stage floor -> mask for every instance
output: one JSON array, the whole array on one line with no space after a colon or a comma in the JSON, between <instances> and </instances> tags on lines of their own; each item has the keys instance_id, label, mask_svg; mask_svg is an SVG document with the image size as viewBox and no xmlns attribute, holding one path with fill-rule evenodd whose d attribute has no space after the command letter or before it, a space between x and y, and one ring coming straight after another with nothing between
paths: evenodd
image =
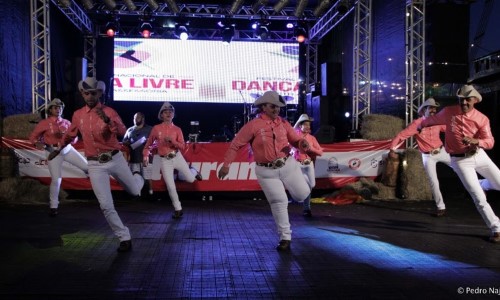
<instances>
[{"instance_id":1,"label":"stage floor","mask_svg":"<svg viewBox=\"0 0 500 300\"><path fill-rule=\"evenodd\" d=\"M5 299L173 299L177 298L284 299L457 299L462 291L470 299L498 298L500 283L500 246L487 241L489 232L469 198L459 191L454 197L446 196L448 214L442 218L433 217L434 205L429 201L371 202L341 206L326 204L313 204L313 219L304 219L301 205L292 202L289 207L293 233L292 249L288 254L275 251L278 240L270 210L265 200L258 200L258 195L240 194L233 196L228 193L213 195L213 201L202 201L199 194L181 194L185 215L180 221L171 219L172 207L169 201L152 199L133 200L119 193L115 193L117 211L132 233L133 251L122 254L116 252L118 241L111 232L92 194L71 195L73 199L61 203L59 217L49 218L46 206L14 206L0 205L0 298ZM499 194L490 194L492 206L500 215Z\"/></svg>"}]
</instances>

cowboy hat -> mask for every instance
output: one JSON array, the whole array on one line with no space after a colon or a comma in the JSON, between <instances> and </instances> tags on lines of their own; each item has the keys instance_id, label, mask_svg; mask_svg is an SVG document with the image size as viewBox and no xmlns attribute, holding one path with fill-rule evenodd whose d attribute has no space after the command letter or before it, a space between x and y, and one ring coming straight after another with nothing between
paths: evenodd
<instances>
[{"instance_id":1,"label":"cowboy hat","mask_svg":"<svg viewBox=\"0 0 500 300\"><path fill-rule=\"evenodd\" d=\"M56 98L55 98L48 104L47 109L47 110L51 110L49 109L53 106L60 106L63 110L65 106L64 104L60 99Z\"/></svg>"},{"instance_id":2,"label":"cowboy hat","mask_svg":"<svg viewBox=\"0 0 500 300\"><path fill-rule=\"evenodd\" d=\"M169 102L165 102L160 109L158 115L158 119L161 121L163 121L161 115L163 111L169 109L174 111L175 113L175 109Z\"/></svg>"},{"instance_id":3,"label":"cowboy hat","mask_svg":"<svg viewBox=\"0 0 500 300\"><path fill-rule=\"evenodd\" d=\"M279 107L282 107L286 105L285 100L275 91L266 91L264 94L255 100L254 105L257 106L263 104L270 103L268 104L273 104Z\"/></svg>"},{"instance_id":4,"label":"cowboy hat","mask_svg":"<svg viewBox=\"0 0 500 300\"><path fill-rule=\"evenodd\" d=\"M101 90L104 94L106 87L105 82L96 80L96 78L92 77L88 77L78 83L78 87L80 91L92 91Z\"/></svg>"},{"instance_id":5,"label":"cowboy hat","mask_svg":"<svg viewBox=\"0 0 500 300\"><path fill-rule=\"evenodd\" d=\"M482 101L482 97L480 93L471 85L464 85L458 90L456 95L457 95L458 98L464 98L475 97L479 100L477 101L480 102Z\"/></svg>"},{"instance_id":6,"label":"cowboy hat","mask_svg":"<svg viewBox=\"0 0 500 300\"><path fill-rule=\"evenodd\" d=\"M294 128L298 128L302 123L308 121L306 122L310 122L314 121L314 119L310 117L306 114L301 114L299 118L296 123L295 122Z\"/></svg>"},{"instance_id":7,"label":"cowboy hat","mask_svg":"<svg viewBox=\"0 0 500 300\"><path fill-rule=\"evenodd\" d=\"M437 102L436 102L434 98L428 98L427 100L422 103L418 109L418 113L420 114L427 106L439 107L441 105Z\"/></svg>"}]
</instances>

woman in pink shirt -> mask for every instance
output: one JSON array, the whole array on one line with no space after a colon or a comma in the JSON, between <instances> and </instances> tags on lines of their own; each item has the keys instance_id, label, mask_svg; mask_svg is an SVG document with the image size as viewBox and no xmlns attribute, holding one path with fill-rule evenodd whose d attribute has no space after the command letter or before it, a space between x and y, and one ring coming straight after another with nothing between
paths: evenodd
<instances>
[{"instance_id":1,"label":"woman in pink shirt","mask_svg":"<svg viewBox=\"0 0 500 300\"><path fill-rule=\"evenodd\" d=\"M87 160L69 144L63 147L63 136L70 126L71 122L61 117L64 109L64 103L59 99L55 98L48 104L47 109L48 117L37 124L29 138L30 142L39 150L45 150L49 152L59 151L60 155L53 159L48 161L48 168L51 176L51 180L49 196L50 200L49 207L50 205L49 215L53 217L57 216L58 212L59 198L60 188L62 180L62 165L64 161L68 162L77 167L87 174ZM76 138L72 142L76 142Z\"/></svg>"},{"instance_id":2,"label":"woman in pink shirt","mask_svg":"<svg viewBox=\"0 0 500 300\"><path fill-rule=\"evenodd\" d=\"M173 119L175 115L175 109L169 102L165 102L162 106L158 114L159 119L162 123L154 126L145 145L143 152L143 163L146 167L149 163L149 156L153 147L156 147L158 154L161 158L161 172L165 182L169 195L175 210L171 218L177 219L181 218L183 214L182 207L176 188L174 178L174 169L178 170L179 174L186 181L190 183L194 182L197 177L192 172L181 153L186 146L182 132L180 128L173 124Z\"/></svg>"},{"instance_id":3,"label":"woman in pink shirt","mask_svg":"<svg viewBox=\"0 0 500 300\"><path fill-rule=\"evenodd\" d=\"M315 182L314 162L317 156L321 156L323 154L323 150L320 146L317 140L311 133L311 122L314 120L306 114L302 114L294 125L294 128L298 135L306 139L310 147L307 152L294 147L292 151L294 157L301 165L302 172L311 190L314 188L316 181ZM303 203L303 215L306 217L311 217L312 215L310 203L311 195L310 193L309 195Z\"/></svg>"},{"instance_id":4,"label":"woman in pink shirt","mask_svg":"<svg viewBox=\"0 0 500 300\"><path fill-rule=\"evenodd\" d=\"M277 251L290 251L291 237L291 232L288 213L288 199L286 189L291 194L292 198L302 202L310 193L310 188L301 172L298 162L289 157L291 148L290 144L305 151L309 149L307 141L296 133L288 122L279 116L280 108L286 105L282 97L276 91L267 91L253 103L258 109L256 118L245 124L236 135L225 154L223 166L219 170L217 178L222 179L229 173L230 164L235 158L239 149L249 144L251 146L256 164L255 173L259 183L270 205L280 238Z\"/></svg>"}]
</instances>

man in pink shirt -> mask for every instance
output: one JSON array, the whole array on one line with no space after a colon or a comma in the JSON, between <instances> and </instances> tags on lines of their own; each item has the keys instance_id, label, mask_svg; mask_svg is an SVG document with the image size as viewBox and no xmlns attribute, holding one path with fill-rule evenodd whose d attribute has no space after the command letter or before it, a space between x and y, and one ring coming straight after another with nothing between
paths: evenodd
<instances>
[{"instance_id":1,"label":"man in pink shirt","mask_svg":"<svg viewBox=\"0 0 500 300\"><path fill-rule=\"evenodd\" d=\"M84 107L74 112L71 126L65 136L65 143L68 143L80 133L83 140L85 155L88 161L88 171L92 187L105 217L111 228L120 241L118 252L126 252L132 249L131 236L129 230L122 222L114 206L110 183L110 176L116 179L130 195L140 196L141 190L144 184L144 179L137 173L133 175L122 153L118 136L124 136L126 128L117 112L113 109L100 103L100 99L105 91L105 83L92 77L88 77L78 83L78 87L86 104Z\"/></svg>"},{"instance_id":2,"label":"man in pink shirt","mask_svg":"<svg viewBox=\"0 0 500 300\"><path fill-rule=\"evenodd\" d=\"M280 238L277 251L290 251L291 237L291 232L288 213L288 204L287 189L292 198L302 202L310 193L310 188L301 172L299 162L289 157L291 148L290 144L304 151L310 149L307 141L296 133L288 122L279 116L280 108L286 105L282 97L276 91L267 91L255 101L254 105L258 107L256 118L245 124L236 135L225 154L223 166L219 169L218 178L223 179L229 172L230 165L236 157L238 150L250 143L256 164L255 173L259 183L270 205Z\"/></svg>"},{"instance_id":3,"label":"man in pink shirt","mask_svg":"<svg viewBox=\"0 0 500 300\"><path fill-rule=\"evenodd\" d=\"M427 118L436 114L439 105L433 98L429 98L419 107L418 112L420 118L416 119L403 130L393 139L390 147L391 151L395 151L405 140L413 136L415 137L419 149L422 155L423 165L429 180L433 196L437 209L435 216L439 217L444 216L446 210L444 201L440 190L438 177L436 170L436 165L439 161L449 166L451 163L449 154L443 148L443 144L439 134L446 131L446 125L438 125L424 128L419 131L418 128L422 121Z\"/></svg>"},{"instance_id":4,"label":"man in pink shirt","mask_svg":"<svg viewBox=\"0 0 500 300\"><path fill-rule=\"evenodd\" d=\"M175 115L175 109L169 102L165 102L160 109L158 115L158 119L163 122L154 126L145 145L143 152L143 163L146 167L149 162L149 156L151 153L152 147L156 147L158 154L161 158L161 172L163 177L171 200L175 210L172 216L176 220L183 216L182 206L176 188L174 178L174 170L177 169L179 173L179 177L182 176L185 181L192 183L196 179L201 180L202 178L193 174L186 161L181 153L186 147L182 131L180 128L173 124L173 119Z\"/></svg>"},{"instance_id":5,"label":"man in pink shirt","mask_svg":"<svg viewBox=\"0 0 500 300\"><path fill-rule=\"evenodd\" d=\"M483 99L480 93L471 85L465 85L457 91L459 104L443 108L440 112L425 119L419 126L423 127L441 124L446 124L445 141L445 147L451 158L451 166L459 177L472 198L483 219L491 231L490 241L495 243L500 242L500 221L487 201L485 190L493 189L500 190L500 170L492 161L483 149L492 149L494 141L491 131L489 119L473 107ZM485 179L478 180L477 172Z\"/></svg>"},{"instance_id":6,"label":"man in pink shirt","mask_svg":"<svg viewBox=\"0 0 500 300\"><path fill-rule=\"evenodd\" d=\"M59 198L60 188L62 180L62 166L64 161L68 162L77 167L87 174L87 161L70 143L62 148L63 142L63 136L70 126L71 122L61 117L64 109L64 103L59 99L55 98L47 105L47 118L39 122L32 132L29 138L30 142L39 150L46 150L50 153L56 150L61 152L58 156L53 159L48 161L48 167L51 177L49 196L50 201L49 206L49 216L54 217L58 215ZM75 138L72 142L77 142Z\"/></svg>"},{"instance_id":7,"label":"man in pink shirt","mask_svg":"<svg viewBox=\"0 0 500 300\"><path fill-rule=\"evenodd\" d=\"M306 114L302 114L294 125L294 128L298 135L304 138L308 143L310 147L306 152L294 147L292 150L294 158L300 163L302 172L311 190L315 187L315 177L314 162L317 156L321 156L323 154L323 150L320 146L317 140L311 133L311 122L314 120ZM310 207L311 194L303 201L303 216L308 217L312 217L311 206Z\"/></svg>"}]
</instances>

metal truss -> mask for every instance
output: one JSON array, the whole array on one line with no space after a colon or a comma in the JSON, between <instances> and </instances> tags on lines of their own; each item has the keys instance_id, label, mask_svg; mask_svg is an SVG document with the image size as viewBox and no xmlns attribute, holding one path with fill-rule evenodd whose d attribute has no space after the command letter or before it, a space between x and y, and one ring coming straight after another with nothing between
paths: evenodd
<instances>
[{"instance_id":1,"label":"metal truss","mask_svg":"<svg viewBox=\"0 0 500 300\"><path fill-rule=\"evenodd\" d=\"M407 97L406 104L406 125L412 122L415 117L419 118L417 112L419 106L423 103L425 96L425 4L426 0L408 0L406 7L405 35L406 55L406 93ZM412 138L407 141L407 146L415 145Z\"/></svg>"},{"instance_id":2,"label":"metal truss","mask_svg":"<svg viewBox=\"0 0 500 300\"><path fill-rule=\"evenodd\" d=\"M318 65L318 51L317 44L309 43L306 47L306 76L305 80L306 92L307 93L311 92L311 86L319 82L317 69Z\"/></svg>"},{"instance_id":3,"label":"metal truss","mask_svg":"<svg viewBox=\"0 0 500 300\"><path fill-rule=\"evenodd\" d=\"M51 98L51 61L50 57L51 53L50 46L50 6L51 2L62 11L75 26L83 32L93 32L93 27L91 21L81 9L71 0L72 4L68 7L63 6L59 1L53 0L31 0L30 5L30 10L31 18L30 22L31 30L31 54L32 68L31 72L32 82L32 113L44 110ZM95 58L95 51L93 56Z\"/></svg>"},{"instance_id":4,"label":"metal truss","mask_svg":"<svg viewBox=\"0 0 500 300\"><path fill-rule=\"evenodd\" d=\"M44 110L50 98L50 89L51 85L50 78L50 37L48 28L50 24L49 1L37 0L31 0L30 4L31 18L30 22L31 28L31 50L32 68L31 72L32 80L32 112L34 113Z\"/></svg>"},{"instance_id":5,"label":"metal truss","mask_svg":"<svg viewBox=\"0 0 500 300\"><path fill-rule=\"evenodd\" d=\"M372 5L372 0L360 0L356 3L354 19L353 42L353 78L352 83L353 87L352 110L352 130L358 130L360 121L363 115L370 113L371 89L371 51L372 29L371 11Z\"/></svg>"},{"instance_id":6,"label":"metal truss","mask_svg":"<svg viewBox=\"0 0 500 300\"><path fill-rule=\"evenodd\" d=\"M179 12L176 13L171 11L167 4L163 3L159 3L159 7L152 12L146 2L135 2L137 9L133 11L129 11L125 5L118 2L113 12L120 16L128 15L131 16L141 16L148 15L154 17L169 17L202 18L224 18L229 17L235 19L255 19L278 20L289 21L298 20L313 21L317 19L311 10L306 9L301 17L297 18L294 14L296 8L290 7L286 7L277 13L272 6L265 6L256 11L249 6L242 6L234 15L229 12L230 6L193 4L178 4ZM87 12L89 15L94 14L113 13L103 4L99 4Z\"/></svg>"},{"instance_id":7,"label":"metal truss","mask_svg":"<svg viewBox=\"0 0 500 300\"><path fill-rule=\"evenodd\" d=\"M221 31L220 29L211 29L189 28L189 33L190 39L203 40L222 40ZM295 36L293 30L270 30L266 41L279 42L295 42ZM263 41L256 35L255 30L240 30L236 29L235 34L232 40L235 41ZM154 32L151 38L167 38L178 39L175 35L174 28L169 28L153 27ZM137 26L126 26L120 25L120 34L116 36L125 37L141 37L139 32L140 24L135 25ZM100 36L106 36L101 25L97 31Z\"/></svg>"},{"instance_id":8,"label":"metal truss","mask_svg":"<svg viewBox=\"0 0 500 300\"><path fill-rule=\"evenodd\" d=\"M332 29L338 24L354 9L355 5L350 3L352 1L338 0L325 14L322 18L318 20L314 26L310 28L309 35L309 41L318 41L322 38ZM344 5L348 4L348 11L344 14L339 13L338 9L340 4Z\"/></svg>"}]
</instances>

